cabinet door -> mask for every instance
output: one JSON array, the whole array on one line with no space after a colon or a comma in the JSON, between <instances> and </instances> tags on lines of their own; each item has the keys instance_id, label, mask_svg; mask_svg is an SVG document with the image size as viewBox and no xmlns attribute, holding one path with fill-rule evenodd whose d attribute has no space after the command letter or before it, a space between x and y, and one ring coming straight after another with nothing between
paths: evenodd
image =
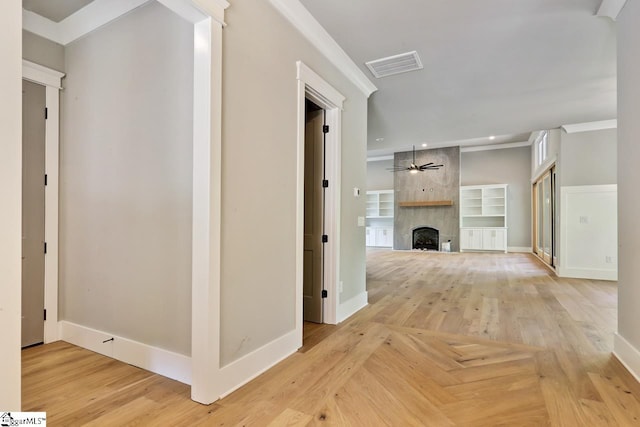
<instances>
[{"instance_id":1,"label":"cabinet door","mask_svg":"<svg viewBox=\"0 0 640 427\"><path fill-rule=\"evenodd\" d=\"M461 250L483 250L482 240L483 242L483 236L482 229L461 229Z\"/></svg>"},{"instance_id":2,"label":"cabinet door","mask_svg":"<svg viewBox=\"0 0 640 427\"><path fill-rule=\"evenodd\" d=\"M506 251L506 230L502 229L487 229L483 231L483 248L487 250L499 250Z\"/></svg>"},{"instance_id":3,"label":"cabinet door","mask_svg":"<svg viewBox=\"0 0 640 427\"><path fill-rule=\"evenodd\" d=\"M375 246L375 230L370 227L366 227L366 246Z\"/></svg>"},{"instance_id":4,"label":"cabinet door","mask_svg":"<svg viewBox=\"0 0 640 427\"><path fill-rule=\"evenodd\" d=\"M384 247L393 247L393 229L389 227L384 227L386 228L381 228L377 230L376 235L376 240L377 246Z\"/></svg>"}]
</instances>

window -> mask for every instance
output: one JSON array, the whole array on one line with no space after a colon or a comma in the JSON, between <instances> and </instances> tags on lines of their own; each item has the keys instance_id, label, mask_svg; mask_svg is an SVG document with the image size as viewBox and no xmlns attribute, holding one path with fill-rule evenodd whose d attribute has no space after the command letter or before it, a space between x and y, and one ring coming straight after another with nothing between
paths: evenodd
<instances>
[{"instance_id":1,"label":"window","mask_svg":"<svg viewBox=\"0 0 640 427\"><path fill-rule=\"evenodd\" d=\"M541 166L547 159L548 153L548 131L542 131L536 140L537 166Z\"/></svg>"}]
</instances>

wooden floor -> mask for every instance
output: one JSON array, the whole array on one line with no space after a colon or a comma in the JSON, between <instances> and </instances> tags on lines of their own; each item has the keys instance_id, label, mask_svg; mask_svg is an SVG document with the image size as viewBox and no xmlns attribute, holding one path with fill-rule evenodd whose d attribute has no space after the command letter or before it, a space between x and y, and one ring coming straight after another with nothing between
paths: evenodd
<instances>
[{"instance_id":1,"label":"wooden floor","mask_svg":"<svg viewBox=\"0 0 640 427\"><path fill-rule=\"evenodd\" d=\"M202 426L302 426L306 425L399 426L640 426L640 384L610 355L616 323L616 283L556 278L530 254L449 254L368 250L367 277L370 305L339 326L306 324L304 348L252 382L215 404L204 406L190 401L188 386L61 342L23 351L23 411L47 411L50 426L117 425Z\"/></svg>"}]
</instances>

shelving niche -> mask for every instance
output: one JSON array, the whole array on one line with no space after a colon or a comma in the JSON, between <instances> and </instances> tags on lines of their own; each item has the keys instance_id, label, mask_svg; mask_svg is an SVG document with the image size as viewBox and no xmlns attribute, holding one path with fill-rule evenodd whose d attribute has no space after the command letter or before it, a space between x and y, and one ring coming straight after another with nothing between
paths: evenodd
<instances>
[{"instance_id":1,"label":"shelving niche","mask_svg":"<svg viewBox=\"0 0 640 427\"><path fill-rule=\"evenodd\" d=\"M507 184L502 184L490 185L464 186L460 188L460 231L461 240L460 245L461 251L469 250L492 251L507 251Z\"/></svg>"}]
</instances>

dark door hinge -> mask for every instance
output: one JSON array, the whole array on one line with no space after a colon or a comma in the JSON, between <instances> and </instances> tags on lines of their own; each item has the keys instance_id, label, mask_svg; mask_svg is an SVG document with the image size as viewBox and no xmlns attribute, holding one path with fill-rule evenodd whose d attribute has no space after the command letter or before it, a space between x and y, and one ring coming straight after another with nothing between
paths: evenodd
<instances>
[{"instance_id":1,"label":"dark door hinge","mask_svg":"<svg viewBox=\"0 0 640 427\"><path fill-rule=\"evenodd\" d=\"M47 244L48 243L44 242L44 254L48 253L47 252Z\"/></svg>"},{"instance_id":2,"label":"dark door hinge","mask_svg":"<svg viewBox=\"0 0 640 427\"><path fill-rule=\"evenodd\" d=\"M327 290L322 290L322 298L326 298L328 297L328 293Z\"/></svg>"},{"instance_id":3,"label":"dark door hinge","mask_svg":"<svg viewBox=\"0 0 640 427\"><path fill-rule=\"evenodd\" d=\"M44 185L47 186L48 184L48 176L46 173L44 176Z\"/></svg>"},{"instance_id":4,"label":"dark door hinge","mask_svg":"<svg viewBox=\"0 0 640 427\"><path fill-rule=\"evenodd\" d=\"M46 322L47 318L47 311L48 310L44 309L44 319Z\"/></svg>"},{"instance_id":5,"label":"dark door hinge","mask_svg":"<svg viewBox=\"0 0 640 427\"><path fill-rule=\"evenodd\" d=\"M322 181L322 187L324 188L328 188L329 186L329 181L325 179L323 180Z\"/></svg>"},{"instance_id":6,"label":"dark door hinge","mask_svg":"<svg viewBox=\"0 0 640 427\"><path fill-rule=\"evenodd\" d=\"M329 125L323 125L323 133L329 133Z\"/></svg>"},{"instance_id":7,"label":"dark door hinge","mask_svg":"<svg viewBox=\"0 0 640 427\"><path fill-rule=\"evenodd\" d=\"M328 241L328 235L322 235L322 243L327 243Z\"/></svg>"},{"instance_id":8,"label":"dark door hinge","mask_svg":"<svg viewBox=\"0 0 640 427\"><path fill-rule=\"evenodd\" d=\"M45 112L44 117L45 115L45 120L48 119L48 108L45 107Z\"/></svg>"}]
</instances>

